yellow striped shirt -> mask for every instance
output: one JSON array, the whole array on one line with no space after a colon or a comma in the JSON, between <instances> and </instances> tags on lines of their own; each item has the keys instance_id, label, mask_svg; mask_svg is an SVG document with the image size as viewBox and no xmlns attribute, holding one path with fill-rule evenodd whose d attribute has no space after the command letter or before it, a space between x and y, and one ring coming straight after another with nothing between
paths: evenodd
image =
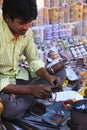
<instances>
[{"instance_id":1,"label":"yellow striped shirt","mask_svg":"<svg viewBox=\"0 0 87 130\"><path fill-rule=\"evenodd\" d=\"M0 90L1 90L7 85L11 83L15 84L16 83L15 80L16 79L18 78L26 80L28 79L28 75L27 71L23 70L25 69L21 69L18 67L18 63L20 59L20 56L23 55L25 56L28 62L30 67L30 70L32 77L38 76L36 74L36 72L39 68L44 67L44 62L41 61L38 57L38 51L35 44L34 43L33 38L33 34L31 29L29 27L29 29L26 33L25 35L21 35L16 39L9 29L5 21L3 20L0 24Z\"/></svg>"}]
</instances>

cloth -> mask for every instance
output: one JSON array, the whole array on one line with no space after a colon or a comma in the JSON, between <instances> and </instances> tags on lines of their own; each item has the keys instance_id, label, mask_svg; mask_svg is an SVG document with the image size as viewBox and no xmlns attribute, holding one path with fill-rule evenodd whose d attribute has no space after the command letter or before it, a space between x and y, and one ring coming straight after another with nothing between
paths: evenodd
<instances>
[{"instance_id":1,"label":"cloth","mask_svg":"<svg viewBox=\"0 0 87 130\"><path fill-rule=\"evenodd\" d=\"M26 70L25 75L24 77L24 72L21 72L25 70L18 68L18 63L20 60L21 55L24 55L26 58L28 62L30 67L30 70L32 77L38 76L36 75L36 71L42 67L44 67L44 62L43 62L39 59L38 58L38 51L36 45L34 43L33 38L33 34L31 29L29 27L29 29L26 33L25 35L18 36L18 38L15 38L14 36L9 29L8 26L4 20L3 19L1 23L0 21L0 90L1 90L12 81L9 80L11 80L10 77L15 79L20 77L20 79L22 79L27 80L28 78L28 74ZM5 81L4 79L5 77Z\"/></svg>"},{"instance_id":2,"label":"cloth","mask_svg":"<svg viewBox=\"0 0 87 130\"><path fill-rule=\"evenodd\" d=\"M2 117L6 119L19 119L23 117L29 107L32 103L34 99L31 95L26 94L16 95L16 96L12 94L11 95L7 94L0 94L0 96L3 100L4 107L4 111Z\"/></svg>"},{"instance_id":3,"label":"cloth","mask_svg":"<svg viewBox=\"0 0 87 130\"><path fill-rule=\"evenodd\" d=\"M4 94L0 94L0 96L3 100L4 105L5 107L3 115L4 118L17 119L22 118L25 114L27 110L28 108L29 110L29 108L32 102L33 104L34 100L37 100L35 99L31 95L25 94L20 94L15 96L13 95ZM16 84L32 84L34 85L42 83L41 84L49 85L49 83L45 80L42 78L39 77L37 78L32 79L32 77L29 81L21 80L23 79L18 79L16 80ZM59 71L55 74L60 77L61 77L62 80L61 85L62 83L66 78L66 76L65 69L63 69Z\"/></svg>"}]
</instances>

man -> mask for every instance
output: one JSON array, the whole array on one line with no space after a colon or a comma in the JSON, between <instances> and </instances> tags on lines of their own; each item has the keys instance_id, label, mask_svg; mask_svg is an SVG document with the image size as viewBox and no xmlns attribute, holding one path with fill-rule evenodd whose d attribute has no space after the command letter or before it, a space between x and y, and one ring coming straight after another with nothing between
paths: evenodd
<instances>
[{"instance_id":1,"label":"man","mask_svg":"<svg viewBox=\"0 0 87 130\"><path fill-rule=\"evenodd\" d=\"M33 41L33 35L31 29L29 28L31 21L36 19L37 15L37 11L36 0L4 0L2 9L3 19L1 23L0 24L0 90L1 92L0 97L3 99L4 107L3 117L11 119L17 118L21 118L29 107L35 98L47 98L49 94L51 91L51 87L54 87L54 82L56 82L56 86L60 86L60 79L58 76L50 75L46 70L44 66L44 63L39 59L38 58L38 52L36 47ZM28 71L22 68L21 70L18 66L18 63L21 55L25 56L28 62L30 67L29 72L30 72L30 76L28 75ZM38 76L40 77L35 79L33 83L30 77L34 78Z\"/></svg>"}]
</instances>

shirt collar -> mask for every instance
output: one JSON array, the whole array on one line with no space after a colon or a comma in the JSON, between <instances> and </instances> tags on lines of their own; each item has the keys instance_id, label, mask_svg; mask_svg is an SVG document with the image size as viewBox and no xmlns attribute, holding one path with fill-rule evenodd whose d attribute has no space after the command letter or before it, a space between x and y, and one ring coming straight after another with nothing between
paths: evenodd
<instances>
[{"instance_id":1,"label":"shirt collar","mask_svg":"<svg viewBox=\"0 0 87 130\"><path fill-rule=\"evenodd\" d=\"M18 34L14 34L14 38L16 39L20 36Z\"/></svg>"}]
</instances>

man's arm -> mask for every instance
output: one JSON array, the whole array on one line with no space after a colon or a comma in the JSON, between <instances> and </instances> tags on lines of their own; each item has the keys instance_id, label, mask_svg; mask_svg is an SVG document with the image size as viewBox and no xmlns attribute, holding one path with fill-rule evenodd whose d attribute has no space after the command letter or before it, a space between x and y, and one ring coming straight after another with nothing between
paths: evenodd
<instances>
[{"instance_id":1,"label":"man's arm","mask_svg":"<svg viewBox=\"0 0 87 130\"><path fill-rule=\"evenodd\" d=\"M22 93L27 94L31 94L31 87L33 86L29 85L29 88L27 84L25 88L25 85L18 85L10 84L8 85L4 88L3 87L2 92L7 93L11 94L9 93L19 94L24 94Z\"/></svg>"},{"instance_id":2,"label":"man's arm","mask_svg":"<svg viewBox=\"0 0 87 130\"><path fill-rule=\"evenodd\" d=\"M36 73L41 77L46 79L47 81L49 79L50 75L47 71L45 67L43 67L39 69Z\"/></svg>"},{"instance_id":3,"label":"man's arm","mask_svg":"<svg viewBox=\"0 0 87 130\"><path fill-rule=\"evenodd\" d=\"M60 78L54 75L49 74L45 67L43 67L39 69L36 73L41 77L45 79L49 82L52 87L57 86L57 87L60 86Z\"/></svg>"},{"instance_id":4,"label":"man's arm","mask_svg":"<svg viewBox=\"0 0 87 130\"><path fill-rule=\"evenodd\" d=\"M41 85L37 85L31 86L33 85L16 85L11 84L7 85L4 89L3 87L2 92L10 94L29 94L35 97L39 98L48 97L49 93L51 92L51 88L48 87L44 85L39 84Z\"/></svg>"}]
</instances>

